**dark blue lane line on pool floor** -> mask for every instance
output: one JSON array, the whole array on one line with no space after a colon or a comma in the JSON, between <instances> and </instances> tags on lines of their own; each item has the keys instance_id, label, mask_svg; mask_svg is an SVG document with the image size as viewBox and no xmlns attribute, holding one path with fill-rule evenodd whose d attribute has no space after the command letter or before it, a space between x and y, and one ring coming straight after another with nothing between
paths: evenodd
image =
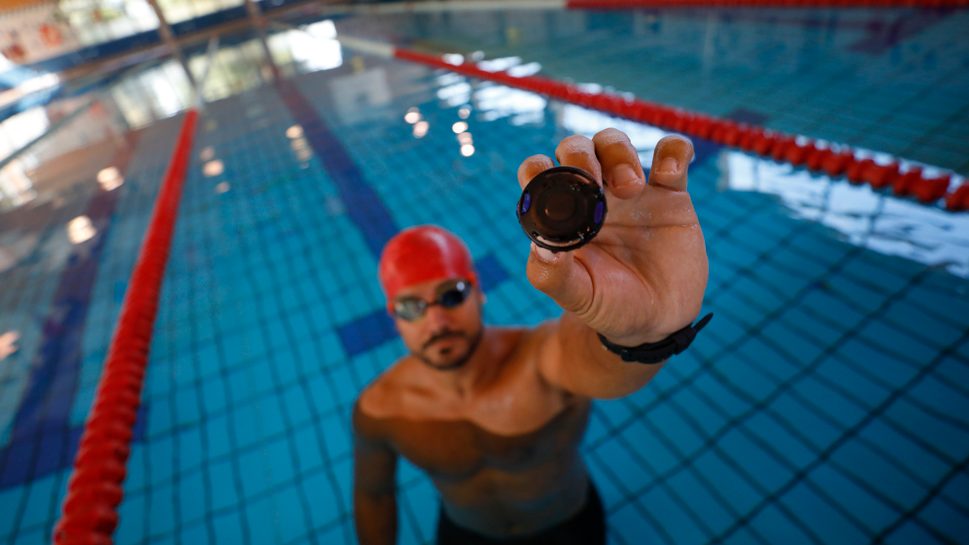
<instances>
[{"instance_id":1,"label":"dark blue lane line on pool floor","mask_svg":"<svg viewBox=\"0 0 969 545\"><path fill-rule=\"evenodd\" d=\"M327 126L311 103L303 96L291 80L278 80L276 86L279 93L294 119L300 123L305 137L336 186L344 203L350 219L361 233L374 258L378 259L386 242L399 230L386 206L368 182L335 133ZM343 347L351 357L367 351L397 337L393 324L385 309L381 308L339 327L337 331ZM476 264L484 290L496 286L509 277L495 256L488 255L478 260Z\"/></svg>"},{"instance_id":2,"label":"dark blue lane line on pool floor","mask_svg":"<svg viewBox=\"0 0 969 545\"><path fill-rule=\"evenodd\" d=\"M389 211L365 178L337 136L330 129L319 115L314 107L302 94L290 79L277 80L276 85L278 92L294 118L301 124L304 136L308 141L325 168L327 174L336 185L351 221L364 236L365 241L373 256L379 256L384 245L398 230Z\"/></svg>"},{"instance_id":3,"label":"dark blue lane line on pool floor","mask_svg":"<svg viewBox=\"0 0 969 545\"><path fill-rule=\"evenodd\" d=\"M73 460L84 426L70 426L70 416L77 392L82 356L83 334L100 260L112 223L111 219L122 191L99 191L90 200L85 213L98 231L92 239L75 246L62 272L44 324L38 351L31 364L25 393L17 410L8 443L0 449L0 490L24 484L68 467ZM134 138L129 138L127 145L116 157L116 167L124 174L135 142ZM140 440L143 436L144 406L141 407L133 438Z\"/></svg>"}]
</instances>

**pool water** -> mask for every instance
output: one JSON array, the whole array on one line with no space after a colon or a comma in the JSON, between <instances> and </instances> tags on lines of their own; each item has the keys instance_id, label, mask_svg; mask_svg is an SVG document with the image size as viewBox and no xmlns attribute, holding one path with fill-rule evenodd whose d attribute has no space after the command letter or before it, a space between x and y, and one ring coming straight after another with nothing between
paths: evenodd
<instances>
[{"instance_id":1,"label":"pool water","mask_svg":"<svg viewBox=\"0 0 969 545\"><path fill-rule=\"evenodd\" d=\"M270 79L256 36L225 44L218 77L207 86L164 283L115 543L353 543L351 407L362 388L405 352L384 309L375 269L382 243L404 226L436 222L467 240L488 296L484 317L491 324L537 324L558 314L558 306L530 286L523 272L529 246L514 217L517 165L531 153L551 154L561 138L614 126L628 133L647 166L662 130L514 89L411 63L360 55L325 36L295 30L294 48L270 47L282 78ZM607 510L610 543L954 543L969 535L969 224L968 216L811 173L697 139L689 186L706 238L711 274L703 311L717 315L688 351L674 358L647 387L623 399L596 402L581 450ZM465 54L561 80L852 146L953 174L957 184L969 173L969 43L960 37L969 20L967 10L508 11L339 18L336 32L428 52ZM0 360L0 543L35 543L47 540L59 513L76 443L90 406L124 293L183 114L125 129L91 147L78 184L58 193L57 199L0 214L10 264L0 272L0 332L17 331L16 350ZM399 544L433 543L438 506L435 489L419 469L403 460L398 470ZM87 242L69 243L65 223L86 213L97 233ZM109 163L125 174L122 187L100 191L94 178ZM474 150L464 154L452 126L467 122ZM426 129L404 120L416 110Z\"/></svg>"}]
</instances>

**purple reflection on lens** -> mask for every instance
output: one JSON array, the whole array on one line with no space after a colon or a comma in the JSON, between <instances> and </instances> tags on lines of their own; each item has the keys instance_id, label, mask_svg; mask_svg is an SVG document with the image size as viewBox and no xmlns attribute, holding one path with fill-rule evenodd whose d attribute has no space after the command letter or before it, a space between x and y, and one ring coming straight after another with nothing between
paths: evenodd
<instances>
[{"instance_id":1,"label":"purple reflection on lens","mask_svg":"<svg viewBox=\"0 0 969 545\"><path fill-rule=\"evenodd\" d=\"M604 214L604 203L600 201L596 205L594 212L594 222L597 226L602 223Z\"/></svg>"},{"instance_id":2,"label":"purple reflection on lens","mask_svg":"<svg viewBox=\"0 0 969 545\"><path fill-rule=\"evenodd\" d=\"M530 207L531 197L530 193L526 192L523 196L521 207L521 213L523 214L527 213Z\"/></svg>"}]
</instances>

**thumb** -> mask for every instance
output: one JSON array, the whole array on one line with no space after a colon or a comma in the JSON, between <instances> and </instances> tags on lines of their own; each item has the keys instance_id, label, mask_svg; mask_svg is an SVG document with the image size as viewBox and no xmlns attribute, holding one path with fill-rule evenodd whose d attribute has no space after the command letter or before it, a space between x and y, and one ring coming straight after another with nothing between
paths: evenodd
<instances>
[{"instance_id":1,"label":"thumb","mask_svg":"<svg viewBox=\"0 0 969 545\"><path fill-rule=\"evenodd\" d=\"M589 310L592 300L592 281L586 268L576 260L573 252L551 252L532 243L527 265L527 277L534 287L550 297L565 310L581 315Z\"/></svg>"}]
</instances>

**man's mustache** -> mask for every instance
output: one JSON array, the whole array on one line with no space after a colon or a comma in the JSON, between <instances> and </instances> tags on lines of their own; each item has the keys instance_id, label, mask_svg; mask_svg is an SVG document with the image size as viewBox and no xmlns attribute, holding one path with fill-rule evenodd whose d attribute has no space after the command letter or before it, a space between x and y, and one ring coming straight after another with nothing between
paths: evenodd
<instances>
[{"instance_id":1,"label":"man's mustache","mask_svg":"<svg viewBox=\"0 0 969 545\"><path fill-rule=\"evenodd\" d=\"M464 338L464 334L460 332L451 330L445 330L439 333L438 333L431 337L428 341L423 344L422 350L427 348L436 342L447 338L452 337Z\"/></svg>"}]
</instances>

